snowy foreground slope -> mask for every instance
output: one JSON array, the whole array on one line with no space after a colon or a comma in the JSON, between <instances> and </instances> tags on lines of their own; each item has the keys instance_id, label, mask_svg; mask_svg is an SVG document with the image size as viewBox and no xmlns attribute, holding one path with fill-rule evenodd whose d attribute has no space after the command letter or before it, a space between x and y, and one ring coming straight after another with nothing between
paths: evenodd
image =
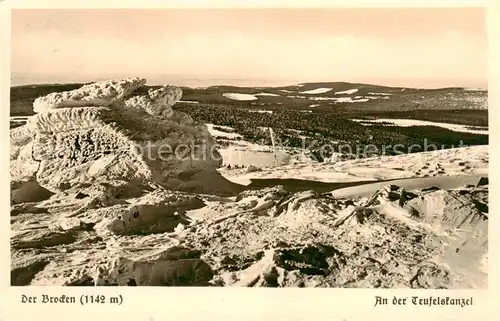
<instances>
[{"instance_id":1,"label":"snowy foreground slope","mask_svg":"<svg viewBox=\"0 0 500 321\"><path fill-rule=\"evenodd\" d=\"M212 141L208 130L185 115L175 114L169 107L181 98L180 91L171 87L145 92L140 90L144 81L135 79L123 82L105 82L74 92L42 98L37 103L38 114L25 125L11 130L11 230L11 285L248 286L288 287L487 288L488 236L488 148L483 146L455 149L423 154L356 160L327 164L297 164L249 173L243 170L215 169L218 164L200 161L191 167L184 162L171 161L167 164L147 159L122 147L145 142L146 138L164 142L175 141L188 142L200 137ZM86 142L84 152L77 148L70 152L51 155L46 150L64 151L76 142ZM105 154L92 153L91 146L109 145ZM141 127L140 115L155 123L155 128ZM64 130L73 140L62 139Z\"/></svg>"},{"instance_id":2,"label":"snowy foreground slope","mask_svg":"<svg viewBox=\"0 0 500 321\"><path fill-rule=\"evenodd\" d=\"M252 179L279 179L292 178L322 182L342 182L384 180L403 178L445 176L465 175L474 174L488 176L488 146L483 145L418 153L370 158L361 158L352 160L321 163L306 163L281 166L278 171L274 168L263 168L263 170L248 173L245 169L235 170L219 169L223 176L232 181L244 185L248 185Z\"/></svg>"}]
</instances>

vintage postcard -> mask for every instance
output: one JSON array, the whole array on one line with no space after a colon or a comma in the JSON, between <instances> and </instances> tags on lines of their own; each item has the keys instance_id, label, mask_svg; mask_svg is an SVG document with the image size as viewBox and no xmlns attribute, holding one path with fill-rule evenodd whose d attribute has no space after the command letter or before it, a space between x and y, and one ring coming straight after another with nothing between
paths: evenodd
<instances>
[{"instance_id":1,"label":"vintage postcard","mask_svg":"<svg viewBox=\"0 0 500 321\"><path fill-rule=\"evenodd\" d=\"M0 319L17 320L43 316L48 319L188 320L213 318L289 320L422 320L493 320L497 315L498 239L495 232L495 205L488 180L495 176L493 149L495 94L493 22L499 7L485 2L412 6L303 1L302 5L282 2L141 2L23 2L2 2L2 85L5 125L3 174L5 213L4 272L5 285Z\"/></svg>"}]
</instances>

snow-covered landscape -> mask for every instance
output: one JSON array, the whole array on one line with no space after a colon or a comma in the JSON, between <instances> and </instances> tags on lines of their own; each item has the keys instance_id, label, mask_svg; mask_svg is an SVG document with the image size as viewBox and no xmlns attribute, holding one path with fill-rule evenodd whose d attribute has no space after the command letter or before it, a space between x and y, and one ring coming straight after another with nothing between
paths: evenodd
<instances>
[{"instance_id":1,"label":"snow-covered landscape","mask_svg":"<svg viewBox=\"0 0 500 321\"><path fill-rule=\"evenodd\" d=\"M474 129L469 128L472 126L456 124L444 123L427 121L408 119L390 119L379 118L375 119L368 120L360 119L351 119L354 121L363 123L368 126L371 123L386 123L386 125L390 124L393 126L407 127L414 126L433 126L448 129L452 131L459 132L469 133L483 135L488 135L488 127L486 126L473 127Z\"/></svg>"},{"instance_id":2,"label":"snow-covered landscape","mask_svg":"<svg viewBox=\"0 0 500 321\"><path fill-rule=\"evenodd\" d=\"M89 286L97 297L108 286L266 287L449 290L492 290L489 245L489 145L490 131L487 52L484 13L474 8L451 9L329 8L306 9L152 9L12 10L11 29L10 144L9 148L10 206L10 286L53 286ZM369 307L362 302L343 302L344 297L325 292L320 301L325 303L304 318L294 315L285 319L322 319L315 313L339 309L328 303L354 306L360 313ZM282 293L276 293L281 302L268 300L267 312L283 319L280 309L294 304ZM473 315L482 320L494 320L474 313L488 302L479 296L473 307L455 309L464 318ZM239 309L248 302L254 316L263 316L251 299L234 305L220 297L222 303ZM187 291L190 302L173 301L175 306L201 308ZM123 293L125 307L140 302ZM401 306L401 320L414 313ZM361 319L343 315L329 320ZM242 316L223 307L228 317ZM368 314L372 319L386 320L381 314ZM158 294L160 302L172 301ZM448 312L438 307L441 318Z\"/></svg>"},{"instance_id":3,"label":"snow-covered landscape","mask_svg":"<svg viewBox=\"0 0 500 321\"><path fill-rule=\"evenodd\" d=\"M293 128L296 120L306 121L311 110L246 109L248 116L232 118L233 126L223 125L229 107L210 108L198 99L185 98L181 88L168 85L148 88L145 78L126 78L81 86L61 94L48 93L34 97L32 110L25 110L26 116L11 116L11 215L12 285L157 285L318 287L455 288L486 288L488 272L488 144L454 148L445 144L438 150L385 155L358 155L343 151L333 152L320 159L310 140L317 138L314 127L330 121L327 113L320 111L319 118L302 128ZM487 127L370 116L370 119L346 118L337 123L369 138L364 147L376 141L372 127L378 123L380 132L428 127L440 134L432 139L442 143L468 133L468 142L482 141L488 134ZM254 94L223 92L219 96L239 102L281 97L276 89L269 88ZM309 96L332 92L336 95L358 95L357 90L319 87L300 92ZM360 103L365 96L328 98L352 104ZM173 146L185 146L192 152L187 158L180 158ZM337 144L338 130L321 138L323 143ZM372 97L389 97L389 94L371 92ZM273 127L273 117L278 117L277 127ZM443 129L447 139L440 137ZM189 116L183 110L195 112ZM192 145L197 140L202 146Z\"/></svg>"}]
</instances>

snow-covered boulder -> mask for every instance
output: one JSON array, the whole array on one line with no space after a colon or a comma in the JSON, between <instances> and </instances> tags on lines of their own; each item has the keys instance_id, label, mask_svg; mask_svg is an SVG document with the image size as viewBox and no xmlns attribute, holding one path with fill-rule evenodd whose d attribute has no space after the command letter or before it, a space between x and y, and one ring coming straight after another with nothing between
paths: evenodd
<instances>
[{"instance_id":1,"label":"snow-covered boulder","mask_svg":"<svg viewBox=\"0 0 500 321\"><path fill-rule=\"evenodd\" d=\"M52 93L34 100L33 109L35 113L40 113L48 111L52 109L71 107L96 106L108 106L118 100L128 96L138 88L143 87L146 83L146 79L135 77L133 78L126 78L115 80L103 81L85 85L78 89L70 91Z\"/></svg>"},{"instance_id":2,"label":"snow-covered boulder","mask_svg":"<svg viewBox=\"0 0 500 321\"><path fill-rule=\"evenodd\" d=\"M172 106L180 100L182 96L182 90L178 87L166 85L158 89L151 89L144 95L133 96L125 101L125 106L133 108L141 108L151 115L158 116L171 117L173 114Z\"/></svg>"},{"instance_id":3,"label":"snow-covered boulder","mask_svg":"<svg viewBox=\"0 0 500 321\"><path fill-rule=\"evenodd\" d=\"M15 136L13 153L11 155L11 173L14 181L24 181L35 178L42 187L54 192L66 189L77 184L92 182L105 182L119 179L131 182L155 182L170 189L184 189L186 184L190 190L198 188L205 190L211 186L205 182L193 182L194 177L202 178L213 177L213 187L231 188L231 184L227 185L215 171L221 164L222 158L215 148L215 141L204 124L194 122L190 116L170 108L182 97L182 89L168 85L157 88L144 87L146 80L139 78L126 78L119 80L115 80L86 85L76 90L62 93L53 93L37 99L34 104L37 114L31 117L26 125L10 134ZM22 169L23 164L31 164L28 173Z\"/></svg>"}]
</instances>

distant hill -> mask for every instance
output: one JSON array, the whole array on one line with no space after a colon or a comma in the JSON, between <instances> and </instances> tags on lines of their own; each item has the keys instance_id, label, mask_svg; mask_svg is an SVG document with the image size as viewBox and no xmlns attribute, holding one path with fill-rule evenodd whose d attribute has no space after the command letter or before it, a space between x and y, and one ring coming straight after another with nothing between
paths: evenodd
<instances>
[{"instance_id":1,"label":"distant hill","mask_svg":"<svg viewBox=\"0 0 500 321\"><path fill-rule=\"evenodd\" d=\"M213 86L202 88L195 88L183 87L183 102L191 103L215 104L230 107L236 107L264 109L305 109L317 111L360 112L396 112L416 110L436 110L487 109L487 91L481 90L469 90L462 88L423 89L400 87L391 87L359 83L337 82L319 82L277 87L248 87L226 86ZM70 83L66 84L44 84L15 86L10 89L10 111L12 116L32 115L32 102L38 97L54 92L60 92L75 89L85 84L81 83Z\"/></svg>"}]
</instances>

